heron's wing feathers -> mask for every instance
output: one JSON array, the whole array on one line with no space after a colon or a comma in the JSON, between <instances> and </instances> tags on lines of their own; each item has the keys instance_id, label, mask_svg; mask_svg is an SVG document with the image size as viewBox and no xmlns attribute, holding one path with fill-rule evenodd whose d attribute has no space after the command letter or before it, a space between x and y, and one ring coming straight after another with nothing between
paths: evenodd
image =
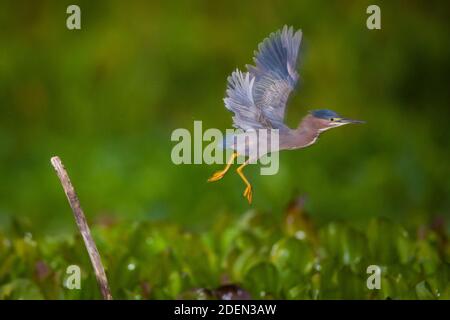
<instances>
[{"instance_id":1,"label":"heron's wing feathers","mask_svg":"<svg viewBox=\"0 0 450 320\"><path fill-rule=\"evenodd\" d=\"M228 77L227 96L224 100L226 108L234 113L233 126L244 130L266 128L274 128L278 129L287 128L284 124L284 118L287 101L298 80L299 75L296 71L298 53L302 35L300 30L294 33L294 29L286 26L281 30L273 33L260 44L254 58L255 66L247 66L248 72L235 71Z\"/></svg>"},{"instance_id":2,"label":"heron's wing feathers","mask_svg":"<svg viewBox=\"0 0 450 320\"><path fill-rule=\"evenodd\" d=\"M268 120L273 128L280 128L284 127L284 119L287 101L291 92L295 87L298 80L299 76L296 70L298 54L302 36L301 29L294 33L293 27L284 26L283 29L273 33L260 44L254 58L255 66L247 65L247 68L250 74L250 78L254 78L253 99L255 105L262 111L264 118Z\"/></svg>"},{"instance_id":3,"label":"heron's wing feathers","mask_svg":"<svg viewBox=\"0 0 450 320\"><path fill-rule=\"evenodd\" d=\"M228 83L226 92L227 96L224 100L226 108L234 113L233 120L233 126L244 130L264 128L271 128L270 124L265 117L260 108L255 105L253 95L254 78L247 72L244 73L236 69L227 79Z\"/></svg>"}]
</instances>

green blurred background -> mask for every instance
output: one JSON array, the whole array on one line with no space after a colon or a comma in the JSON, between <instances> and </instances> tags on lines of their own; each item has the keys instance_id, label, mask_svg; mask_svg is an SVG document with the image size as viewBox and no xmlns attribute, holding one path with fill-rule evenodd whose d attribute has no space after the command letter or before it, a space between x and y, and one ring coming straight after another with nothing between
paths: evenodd
<instances>
[{"instance_id":1,"label":"green blurred background","mask_svg":"<svg viewBox=\"0 0 450 320\"><path fill-rule=\"evenodd\" d=\"M308 109L329 108L349 117L367 120L367 125L345 127L325 133L317 144L307 149L280 153L280 172L274 176L261 176L255 165L246 170L254 186L254 207L276 215L295 194L307 194L307 209L315 221L348 220L362 224L372 217L381 216L418 225L432 221L437 216L450 216L449 80L450 76L449 7L443 4L414 1L376 1L381 8L382 30L368 30L366 8L374 1L203 1L2 1L0 16L0 229L6 229L17 220L27 223L35 234L55 234L74 229L73 218L59 183L49 163L50 156L59 155L65 163L89 219L108 217L133 220L164 219L191 228L207 228L223 214L240 215L250 207L242 196L244 186L237 175L231 174L219 183L207 184L206 180L220 165L174 165L170 160L172 130L183 127L193 129L193 120L202 120L204 128L216 127L224 130L231 126L231 115L223 106L226 78L234 68L250 63L253 51L268 34L287 24L304 31L299 70L303 81L290 102L287 122L294 127ZM82 29L73 31L66 29L66 9L69 4L79 4L82 14Z\"/></svg>"}]
</instances>

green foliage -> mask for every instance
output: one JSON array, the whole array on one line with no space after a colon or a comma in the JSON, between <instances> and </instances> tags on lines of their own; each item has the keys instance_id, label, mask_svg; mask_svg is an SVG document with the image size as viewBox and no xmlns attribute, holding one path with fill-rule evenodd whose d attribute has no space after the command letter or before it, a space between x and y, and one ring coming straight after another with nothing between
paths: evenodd
<instances>
[{"instance_id":1,"label":"green foliage","mask_svg":"<svg viewBox=\"0 0 450 320\"><path fill-rule=\"evenodd\" d=\"M106 268L113 296L124 299L218 299L226 297L250 297L260 299L450 299L450 277L449 250L445 235L431 228L423 229L419 237L411 236L402 226L384 219L373 219L362 231L346 223L328 223L318 228L314 227L304 212L295 207L287 211L282 222L271 215L249 211L238 220L226 215L207 231L188 231L170 223L142 222L129 224L125 222L94 226L93 232ZM0 299L85 299L100 298L96 282L81 239L78 235L58 239L47 237L35 239L28 233L22 235L16 232L8 237L0 233ZM78 264L82 270L82 290L69 290L63 287L66 267L72 264ZM366 285L368 265L378 265L381 269L381 290L369 290Z\"/></svg>"}]
</instances>

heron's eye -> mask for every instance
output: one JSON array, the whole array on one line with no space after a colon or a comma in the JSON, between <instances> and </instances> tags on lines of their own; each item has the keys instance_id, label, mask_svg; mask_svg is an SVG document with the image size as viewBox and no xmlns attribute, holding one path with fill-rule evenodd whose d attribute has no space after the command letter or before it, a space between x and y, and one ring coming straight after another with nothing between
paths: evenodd
<instances>
[{"instance_id":1,"label":"heron's eye","mask_svg":"<svg viewBox=\"0 0 450 320\"><path fill-rule=\"evenodd\" d=\"M334 122L335 119L334 118L330 118L330 121Z\"/></svg>"}]
</instances>

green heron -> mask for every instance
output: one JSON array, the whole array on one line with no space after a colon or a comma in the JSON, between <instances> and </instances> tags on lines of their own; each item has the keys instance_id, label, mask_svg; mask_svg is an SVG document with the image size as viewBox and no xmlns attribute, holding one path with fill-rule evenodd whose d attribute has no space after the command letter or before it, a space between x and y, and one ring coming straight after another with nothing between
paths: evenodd
<instances>
[{"instance_id":1,"label":"green heron","mask_svg":"<svg viewBox=\"0 0 450 320\"><path fill-rule=\"evenodd\" d=\"M283 122L288 98L298 82L299 75L296 70L299 50L302 36L301 30L294 32L293 28L285 26L282 30L273 33L260 44L253 60L255 65L247 65L247 72L235 71L227 79L228 83L224 102L227 109L234 113L233 120L233 126L244 131L277 129L279 138L278 149L269 151L272 152L282 150L305 148L315 143L321 133L329 129L352 123L364 123L362 121L343 118L333 111L324 109L312 111L302 119L297 128L291 129ZM224 169L216 172L209 178L208 182L218 181L225 175L238 155L238 150L248 150L239 145L235 136L225 138L224 147L234 150ZM244 194L250 204L252 200L252 187L243 173L243 168L253 159L248 159L236 169L246 186Z\"/></svg>"}]
</instances>

